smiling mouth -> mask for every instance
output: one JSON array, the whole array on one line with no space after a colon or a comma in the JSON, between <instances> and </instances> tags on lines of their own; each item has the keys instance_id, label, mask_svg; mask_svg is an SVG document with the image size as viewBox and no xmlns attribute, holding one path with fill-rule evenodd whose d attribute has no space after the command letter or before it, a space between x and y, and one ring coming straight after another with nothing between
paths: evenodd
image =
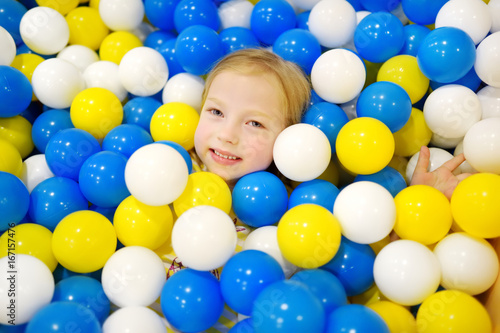
<instances>
[{"instance_id":1,"label":"smiling mouth","mask_svg":"<svg viewBox=\"0 0 500 333\"><path fill-rule=\"evenodd\" d=\"M241 158L234 156L226 155L221 153L214 149L211 149L212 152L219 157L222 158L230 160L238 160Z\"/></svg>"}]
</instances>

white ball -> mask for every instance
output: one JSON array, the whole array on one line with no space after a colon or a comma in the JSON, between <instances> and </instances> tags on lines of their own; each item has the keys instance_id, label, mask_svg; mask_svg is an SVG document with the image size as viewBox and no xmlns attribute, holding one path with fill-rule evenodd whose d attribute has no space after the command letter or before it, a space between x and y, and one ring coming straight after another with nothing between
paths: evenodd
<instances>
[{"instance_id":1,"label":"white ball","mask_svg":"<svg viewBox=\"0 0 500 333\"><path fill-rule=\"evenodd\" d=\"M477 92L477 95L481 104L482 112L482 119L494 117L500 117L500 88L489 86L485 86Z\"/></svg>"},{"instance_id":2,"label":"white ball","mask_svg":"<svg viewBox=\"0 0 500 333\"><path fill-rule=\"evenodd\" d=\"M2 51L0 54L0 65L10 66L16 55L16 46L15 42L13 38L7 30L0 26L0 48Z\"/></svg>"},{"instance_id":3,"label":"white ball","mask_svg":"<svg viewBox=\"0 0 500 333\"><path fill-rule=\"evenodd\" d=\"M492 33L494 33L500 31L500 0L490 0L488 4L489 10L492 20L492 25L490 31Z\"/></svg>"},{"instance_id":4,"label":"white ball","mask_svg":"<svg viewBox=\"0 0 500 333\"><path fill-rule=\"evenodd\" d=\"M446 138L436 133L433 133L430 142L431 145L437 147L447 149L455 148L459 142L460 143L463 139L463 137L455 138Z\"/></svg>"},{"instance_id":5,"label":"white ball","mask_svg":"<svg viewBox=\"0 0 500 333\"><path fill-rule=\"evenodd\" d=\"M429 173L437 169L447 161L453 158L453 155L444 149L435 147L429 148L430 152L430 159L428 169ZM417 152L412 156L408 162L406 169L406 180L410 185L420 152ZM453 173L457 174L460 173L460 169L459 168Z\"/></svg>"},{"instance_id":6,"label":"white ball","mask_svg":"<svg viewBox=\"0 0 500 333\"><path fill-rule=\"evenodd\" d=\"M167 81L169 73L168 67L165 58L157 51L148 47L137 47L125 53L119 65L119 74L120 80L125 89L131 93L138 96L150 96L155 94L162 90Z\"/></svg>"},{"instance_id":7,"label":"white ball","mask_svg":"<svg viewBox=\"0 0 500 333\"><path fill-rule=\"evenodd\" d=\"M482 238L476 237L462 232L449 234L437 244L433 250L441 266L442 275L441 284L444 288L458 290L474 295L480 294L490 288L496 280L499 270L499 264L498 257L492 245Z\"/></svg>"},{"instance_id":8,"label":"white ball","mask_svg":"<svg viewBox=\"0 0 500 333\"><path fill-rule=\"evenodd\" d=\"M147 248L139 246L128 246L120 249L111 256L103 267L101 279L104 292L111 302L119 307L138 306L147 306L155 302L161 294L161 291L166 280L166 273L164 265L160 257L154 252Z\"/></svg>"},{"instance_id":9,"label":"white ball","mask_svg":"<svg viewBox=\"0 0 500 333\"><path fill-rule=\"evenodd\" d=\"M467 133L464 138L463 148L465 157L473 168L480 172L489 172L491 173L500 174L500 118L488 118L482 120L474 125Z\"/></svg>"},{"instance_id":10,"label":"white ball","mask_svg":"<svg viewBox=\"0 0 500 333\"><path fill-rule=\"evenodd\" d=\"M23 163L21 179L28 189L29 193L31 193L34 187L44 180L49 178L54 177L54 175L48 166L46 161L45 154L39 154L28 157Z\"/></svg>"},{"instance_id":11,"label":"white ball","mask_svg":"<svg viewBox=\"0 0 500 333\"><path fill-rule=\"evenodd\" d=\"M311 10L320 0L291 0L292 3L297 7L304 10Z\"/></svg>"},{"instance_id":12,"label":"white ball","mask_svg":"<svg viewBox=\"0 0 500 333\"><path fill-rule=\"evenodd\" d=\"M246 239L243 246L243 250L258 250L266 253L272 256L279 263L283 270L286 278L288 278L294 274L297 270L297 266L289 262L282 254L278 244L277 235L277 226L265 226L256 229L249 234Z\"/></svg>"},{"instance_id":13,"label":"white ball","mask_svg":"<svg viewBox=\"0 0 500 333\"><path fill-rule=\"evenodd\" d=\"M99 3L99 13L105 25L110 29L115 31L126 30L132 30L138 27L143 20L145 12L143 0L101 0Z\"/></svg>"},{"instance_id":14,"label":"white ball","mask_svg":"<svg viewBox=\"0 0 500 333\"><path fill-rule=\"evenodd\" d=\"M78 45L70 45L66 47L57 54L57 58L65 60L73 64L82 72L91 64L95 62L99 61L99 57L96 52L88 47L82 45Z\"/></svg>"},{"instance_id":15,"label":"white ball","mask_svg":"<svg viewBox=\"0 0 500 333\"><path fill-rule=\"evenodd\" d=\"M376 257L373 270L375 283L383 295L393 302L408 306L415 305L420 303L436 291L439 285L441 277L441 272L439 262L431 250L424 245L411 240L397 240L383 247Z\"/></svg>"},{"instance_id":16,"label":"white ball","mask_svg":"<svg viewBox=\"0 0 500 333\"><path fill-rule=\"evenodd\" d=\"M354 242L362 244L370 244L381 240L387 236L393 229L396 219L396 208L393 197L387 189L376 183L368 181L359 181L347 185L338 195L336 199L333 211L334 215L340 223L342 235Z\"/></svg>"},{"instance_id":17,"label":"white ball","mask_svg":"<svg viewBox=\"0 0 500 333\"><path fill-rule=\"evenodd\" d=\"M52 273L46 265L40 260L31 255L23 254L16 254L14 259L7 256L0 258L0 267L2 267L2 273L0 281L0 305L2 308L0 315L0 324L9 325L9 321L13 320L16 325L20 325L29 321L35 314L39 310L50 303L53 296L55 285ZM12 303L15 309L11 311Z\"/></svg>"},{"instance_id":18,"label":"white ball","mask_svg":"<svg viewBox=\"0 0 500 333\"><path fill-rule=\"evenodd\" d=\"M202 95L205 83L205 82L201 77L188 73L179 73L170 78L163 89L162 96L163 104L174 102L181 102L189 105L196 109L199 112L202 106Z\"/></svg>"},{"instance_id":19,"label":"white ball","mask_svg":"<svg viewBox=\"0 0 500 333\"><path fill-rule=\"evenodd\" d=\"M123 102L128 95L127 90L123 86L120 80L119 73L119 66L115 63L110 61L106 61L102 60L93 63L88 66L83 73L83 75L87 88L98 87L107 89L114 93L119 99Z\"/></svg>"},{"instance_id":20,"label":"white ball","mask_svg":"<svg viewBox=\"0 0 500 333\"><path fill-rule=\"evenodd\" d=\"M174 251L184 266L201 271L208 271L216 269L224 265L235 252L237 241L237 236L236 229L232 220L225 212L213 206L200 205L192 208L183 213L177 220L174 225L172 232L172 246Z\"/></svg>"},{"instance_id":21,"label":"white ball","mask_svg":"<svg viewBox=\"0 0 500 333\"><path fill-rule=\"evenodd\" d=\"M231 1L222 2L218 9L218 13L221 23L221 30L231 27L242 27L250 29L250 20L254 5L250 1L244 0L229 0Z\"/></svg>"},{"instance_id":22,"label":"white ball","mask_svg":"<svg viewBox=\"0 0 500 333\"><path fill-rule=\"evenodd\" d=\"M423 109L425 121L431 131L444 138L462 138L472 125L481 120L481 104L476 94L470 89L462 85L450 84L439 87L431 93L426 100Z\"/></svg>"},{"instance_id":23,"label":"white ball","mask_svg":"<svg viewBox=\"0 0 500 333\"><path fill-rule=\"evenodd\" d=\"M349 42L353 38L357 23L356 11L349 2L345 1L331 0L321 0L311 9L309 17L309 30L317 39L320 44L328 48L334 48L339 47Z\"/></svg>"},{"instance_id":24,"label":"white ball","mask_svg":"<svg viewBox=\"0 0 500 333\"><path fill-rule=\"evenodd\" d=\"M130 307L121 308L111 314L104 322L102 328L103 333L141 333L145 332L152 333L167 333L167 329L160 316L152 310L146 307L136 306L128 306Z\"/></svg>"},{"instance_id":25,"label":"white ball","mask_svg":"<svg viewBox=\"0 0 500 333\"><path fill-rule=\"evenodd\" d=\"M288 127L279 134L274 144L273 152L273 156L276 166L283 175L291 180L303 182L317 178L324 172L330 163L331 155L331 147L327 136L318 128L312 125L303 123L299 123Z\"/></svg>"},{"instance_id":26,"label":"white ball","mask_svg":"<svg viewBox=\"0 0 500 333\"><path fill-rule=\"evenodd\" d=\"M69 26L63 15L54 9L47 7L39 6L28 10L23 16L20 22L20 34L23 41L31 50L37 53L45 55L50 55L55 54L62 50L67 44L69 40Z\"/></svg>"},{"instance_id":27,"label":"white ball","mask_svg":"<svg viewBox=\"0 0 500 333\"><path fill-rule=\"evenodd\" d=\"M478 171L477 170L473 168L467 160L463 161L460 166L460 171L463 173L475 173ZM453 154L454 156L458 156L459 154L463 153L463 139L456 147L454 150Z\"/></svg>"},{"instance_id":28,"label":"white ball","mask_svg":"<svg viewBox=\"0 0 500 333\"><path fill-rule=\"evenodd\" d=\"M443 27L456 27L466 32L472 39L476 45L481 42L491 29L492 21L487 4L481 0L452 0L445 3L441 8L436 16L435 25L436 28Z\"/></svg>"},{"instance_id":29,"label":"white ball","mask_svg":"<svg viewBox=\"0 0 500 333\"><path fill-rule=\"evenodd\" d=\"M474 66L476 73L481 80L488 85L498 88L500 88L500 66L497 65L500 63L500 32L496 32L483 39L476 49L476 58Z\"/></svg>"},{"instance_id":30,"label":"white ball","mask_svg":"<svg viewBox=\"0 0 500 333\"><path fill-rule=\"evenodd\" d=\"M160 206L170 204L180 196L186 187L188 179L188 168L181 154L171 147L167 145L159 143L154 143L141 147L132 154L127 162L125 169L125 179L126 185L131 194L139 201L152 206Z\"/></svg>"},{"instance_id":31,"label":"white ball","mask_svg":"<svg viewBox=\"0 0 500 333\"><path fill-rule=\"evenodd\" d=\"M139 24L139 26L132 30L128 31L133 34L137 37L144 43L148 35L158 29L149 23L144 21Z\"/></svg>"},{"instance_id":32,"label":"white ball","mask_svg":"<svg viewBox=\"0 0 500 333\"><path fill-rule=\"evenodd\" d=\"M33 91L38 100L49 108L62 109L70 107L75 96L85 88L85 84L83 75L77 67L63 59L53 58L45 60L36 67L33 73L32 80Z\"/></svg>"},{"instance_id":33,"label":"white ball","mask_svg":"<svg viewBox=\"0 0 500 333\"><path fill-rule=\"evenodd\" d=\"M322 54L316 61L313 66L311 73L311 78L312 86L316 93L324 100L329 102L338 104L345 103L355 98L362 91L366 78L366 69L361 59L351 51L343 49L332 49Z\"/></svg>"}]
</instances>

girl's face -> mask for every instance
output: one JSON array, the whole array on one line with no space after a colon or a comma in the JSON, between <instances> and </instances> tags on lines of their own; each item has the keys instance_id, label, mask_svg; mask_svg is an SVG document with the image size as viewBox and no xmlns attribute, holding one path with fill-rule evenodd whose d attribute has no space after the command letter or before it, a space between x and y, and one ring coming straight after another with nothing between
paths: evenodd
<instances>
[{"instance_id":1,"label":"girl's face","mask_svg":"<svg viewBox=\"0 0 500 333\"><path fill-rule=\"evenodd\" d=\"M278 135L285 127L285 121L282 110L278 89L272 76L265 74L253 75L227 71L219 74L214 78L208 92L207 97L200 114L200 120L195 135L195 146L196 152L209 171L221 176L227 182L233 185L241 177L252 172L264 170L269 167L273 159L273 145Z\"/></svg>"}]
</instances>

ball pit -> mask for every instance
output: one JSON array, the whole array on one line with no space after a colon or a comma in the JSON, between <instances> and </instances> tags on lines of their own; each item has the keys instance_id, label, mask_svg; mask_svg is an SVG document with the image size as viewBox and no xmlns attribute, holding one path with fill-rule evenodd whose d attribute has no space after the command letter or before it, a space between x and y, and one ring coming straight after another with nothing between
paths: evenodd
<instances>
[{"instance_id":1,"label":"ball pit","mask_svg":"<svg viewBox=\"0 0 500 333\"><path fill-rule=\"evenodd\" d=\"M2 0L0 6L0 268L3 277L0 283L0 332L55 332L57 326L91 333L146 332L331 332L368 330L372 332L438 332L445 331L496 332L500 327L498 309L500 164L499 99L500 0L97 0L86 1ZM194 152L194 136L202 109L206 75L220 58L239 49L263 47L298 65L311 80L313 97L300 123L286 128L274 145L274 165L230 183L202 168ZM422 145L430 147L429 173L463 152L465 160L450 176L456 187L448 200L436 186L410 185Z\"/></svg>"}]
</instances>

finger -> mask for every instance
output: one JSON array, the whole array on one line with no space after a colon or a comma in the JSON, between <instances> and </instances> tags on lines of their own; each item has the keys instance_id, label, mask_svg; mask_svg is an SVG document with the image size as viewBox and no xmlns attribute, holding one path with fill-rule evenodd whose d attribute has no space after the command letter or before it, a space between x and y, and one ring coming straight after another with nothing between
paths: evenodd
<instances>
[{"instance_id":1,"label":"finger","mask_svg":"<svg viewBox=\"0 0 500 333\"><path fill-rule=\"evenodd\" d=\"M463 173L456 176L456 178L460 181L461 181L468 177L472 175L471 173Z\"/></svg>"},{"instance_id":2,"label":"finger","mask_svg":"<svg viewBox=\"0 0 500 333\"><path fill-rule=\"evenodd\" d=\"M430 152L428 147L426 146L422 146L420 150L420 151L417 162L415 167L414 174L420 174L425 173L427 172L430 159Z\"/></svg>"},{"instance_id":3,"label":"finger","mask_svg":"<svg viewBox=\"0 0 500 333\"><path fill-rule=\"evenodd\" d=\"M441 167L444 167L448 169L453 172L456 168L460 166L465 160L464 154L462 153L445 162Z\"/></svg>"}]
</instances>

